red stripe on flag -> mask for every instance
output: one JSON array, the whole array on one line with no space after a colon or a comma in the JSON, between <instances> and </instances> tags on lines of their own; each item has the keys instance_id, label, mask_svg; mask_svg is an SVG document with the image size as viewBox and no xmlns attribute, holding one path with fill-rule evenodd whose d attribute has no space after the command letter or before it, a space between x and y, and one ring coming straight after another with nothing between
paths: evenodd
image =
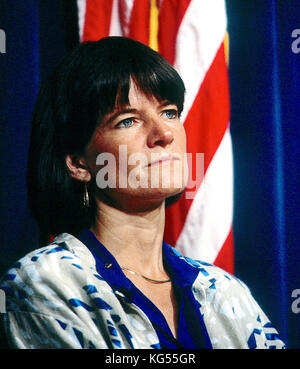
<instances>
[{"instance_id":1,"label":"red stripe on flag","mask_svg":"<svg viewBox=\"0 0 300 369\"><path fill-rule=\"evenodd\" d=\"M96 41L100 39L109 35L110 24L113 0L86 0L86 9L84 27L83 32L82 41Z\"/></svg>"},{"instance_id":2,"label":"red stripe on flag","mask_svg":"<svg viewBox=\"0 0 300 369\"><path fill-rule=\"evenodd\" d=\"M159 11L159 28L158 35L159 51L173 66L175 58L176 42L177 33L184 15L191 1L192 0L169 0L167 1L162 1Z\"/></svg>"},{"instance_id":3,"label":"red stripe on flag","mask_svg":"<svg viewBox=\"0 0 300 369\"><path fill-rule=\"evenodd\" d=\"M219 49L210 68L209 69L201 86L184 124L187 136L187 153L204 153L204 175L217 149L221 142L229 123L229 100L228 73L224 55L224 45L222 44ZM193 200L185 198L185 191L176 203L166 210L166 218L167 220L165 230L165 241L174 246L181 232L185 222L186 217ZM195 167L190 168L191 175L195 173ZM196 165L195 156L193 156L193 165ZM197 189L198 189L201 183L197 183Z\"/></svg>"},{"instance_id":4,"label":"red stripe on flag","mask_svg":"<svg viewBox=\"0 0 300 369\"><path fill-rule=\"evenodd\" d=\"M217 257L214 262L214 266L215 265L227 271L232 274L234 274L234 257L233 259L234 251L234 245L233 232L232 227Z\"/></svg>"},{"instance_id":5,"label":"red stripe on flag","mask_svg":"<svg viewBox=\"0 0 300 369\"><path fill-rule=\"evenodd\" d=\"M149 33L150 29L149 25L150 13L150 0L137 0L139 1L134 1L134 3L131 14L130 19L129 32L128 37L132 38L145 44L149 46Z\"/></svg>"}]
</instances>

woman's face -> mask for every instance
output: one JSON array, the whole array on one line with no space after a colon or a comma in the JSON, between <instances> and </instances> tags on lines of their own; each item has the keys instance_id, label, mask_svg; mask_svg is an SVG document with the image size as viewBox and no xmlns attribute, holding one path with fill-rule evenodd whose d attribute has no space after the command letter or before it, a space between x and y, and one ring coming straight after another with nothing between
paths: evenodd
<instances>
[{"instance_id":1,"label":"woman's face","mask_svg":"<svg viewBox=\"0 0 300 369\"><path fill-rule=\"evenodd\" d=\"M96 197L103 199L103 194L106 199L122 209L141 209L159 203L166 198L182 191L186 185L187 167L185 162L186 142L185 130L179 119L177 106L166 101L159 101L154 97L148 97L139 90L132 82L129 92L129 105L117 108L105 117L95 131L85 151L84 160L91 174L95 179L97 184Z\"/></svg>"}]
</instances>

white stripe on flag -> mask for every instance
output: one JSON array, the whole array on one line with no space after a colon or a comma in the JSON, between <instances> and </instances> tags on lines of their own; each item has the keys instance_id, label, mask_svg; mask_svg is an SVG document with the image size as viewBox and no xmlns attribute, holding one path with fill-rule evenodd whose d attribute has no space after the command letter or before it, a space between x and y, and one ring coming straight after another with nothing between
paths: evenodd
<instances>
[{"instance_id":1,"label":"white stripe on flag","mask_svg":"<svg viewBox=\"0 0 300 369\"><path fill-rule=\"evenodd\" d=\"M79 40L82 41L84 27L86 10L86 0L77 0L78 16L79 35Z\"/></svg>"},{"instance_id":2,"label":"white stripe on flag","mask_svg":"<svg viewBox=\"0 0 300 369\"><path fill-rule=\"evenodd\" d=\"M198 92L202 82L225 36L227 23L226 16L225 2L218 0L201 1L197 0L192 0L185 14L179 29L176 41L176 52L174 66L183 79L186 87L185 108L181 115L183 124L189 111Z\"/></svg>"},{"instance_id":3,"label":"white stripe on flag","mask_svg":"<svg viewBox=\"0 0 300 369\"><path fill-rule=\"evenodd\" d=\"M110 27L109 36L123 36L121 27L119 10L118 1L119 0L113 0L112 11L111 16Z\"/></svg>"},{"instance_id":4,"label":"white stripe on flag","mask_svg":"<svg viewBox=\"0 0 300 369\"><path fill-rule=\"evenodd\" d=\"M205 261L212 263L214 262L228 235L232 224L233 206L233 175L232 152L231 138L228 128L207 170L203 181L194 198L188 214L182 231L177 241L176 248L185 255L192 258Z\"/></svg>"}]
</instances>

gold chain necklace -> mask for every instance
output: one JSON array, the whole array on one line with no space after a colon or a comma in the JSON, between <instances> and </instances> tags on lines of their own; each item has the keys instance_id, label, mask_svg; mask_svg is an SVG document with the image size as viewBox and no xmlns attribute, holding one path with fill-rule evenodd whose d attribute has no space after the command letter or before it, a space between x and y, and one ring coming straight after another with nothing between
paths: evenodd
<instances>
[{"instance_id":1,"label":"gold chain necklace","mask_svg":"<svg viewBox=\"0 0 300 369\"><path fill-rule=\"evenodd\" d=\"M166 283L171 281L171 279L165 280L155 280L147 277L141 274L124 267L121 267L121 269L129 272L132 274L137 275L153 283Z\"/></svg>"}]
</instances>

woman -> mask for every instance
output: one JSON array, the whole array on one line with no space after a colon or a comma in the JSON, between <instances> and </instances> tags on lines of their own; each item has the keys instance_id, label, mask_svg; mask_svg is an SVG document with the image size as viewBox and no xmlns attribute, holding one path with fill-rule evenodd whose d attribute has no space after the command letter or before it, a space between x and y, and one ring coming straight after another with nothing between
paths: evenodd
<instances>
[{"instance_id":1,"label":"woman","mask_svg":"<svg viewBox=\"0 0 300 369\"><path fill-rule=\"evenodd\" d=\"M51 244L28 254L13 266L3 278L1 288L6 291L7 311L3 318L3 325L10 347L19 348L279 348L284 346L276 331L253 299L245 285L219 268L183 257L174 249L163 242L165 201L180 195L186 183L185 159L186 139L184 129L179 119L184 99L184 84L176 72L158 53L135 41L118 36L80 45L60 63L38 97L33 118L28 170L28 182L30 206L46 238L52 235L57 236Z\"/></svg>"}]
</instances>

